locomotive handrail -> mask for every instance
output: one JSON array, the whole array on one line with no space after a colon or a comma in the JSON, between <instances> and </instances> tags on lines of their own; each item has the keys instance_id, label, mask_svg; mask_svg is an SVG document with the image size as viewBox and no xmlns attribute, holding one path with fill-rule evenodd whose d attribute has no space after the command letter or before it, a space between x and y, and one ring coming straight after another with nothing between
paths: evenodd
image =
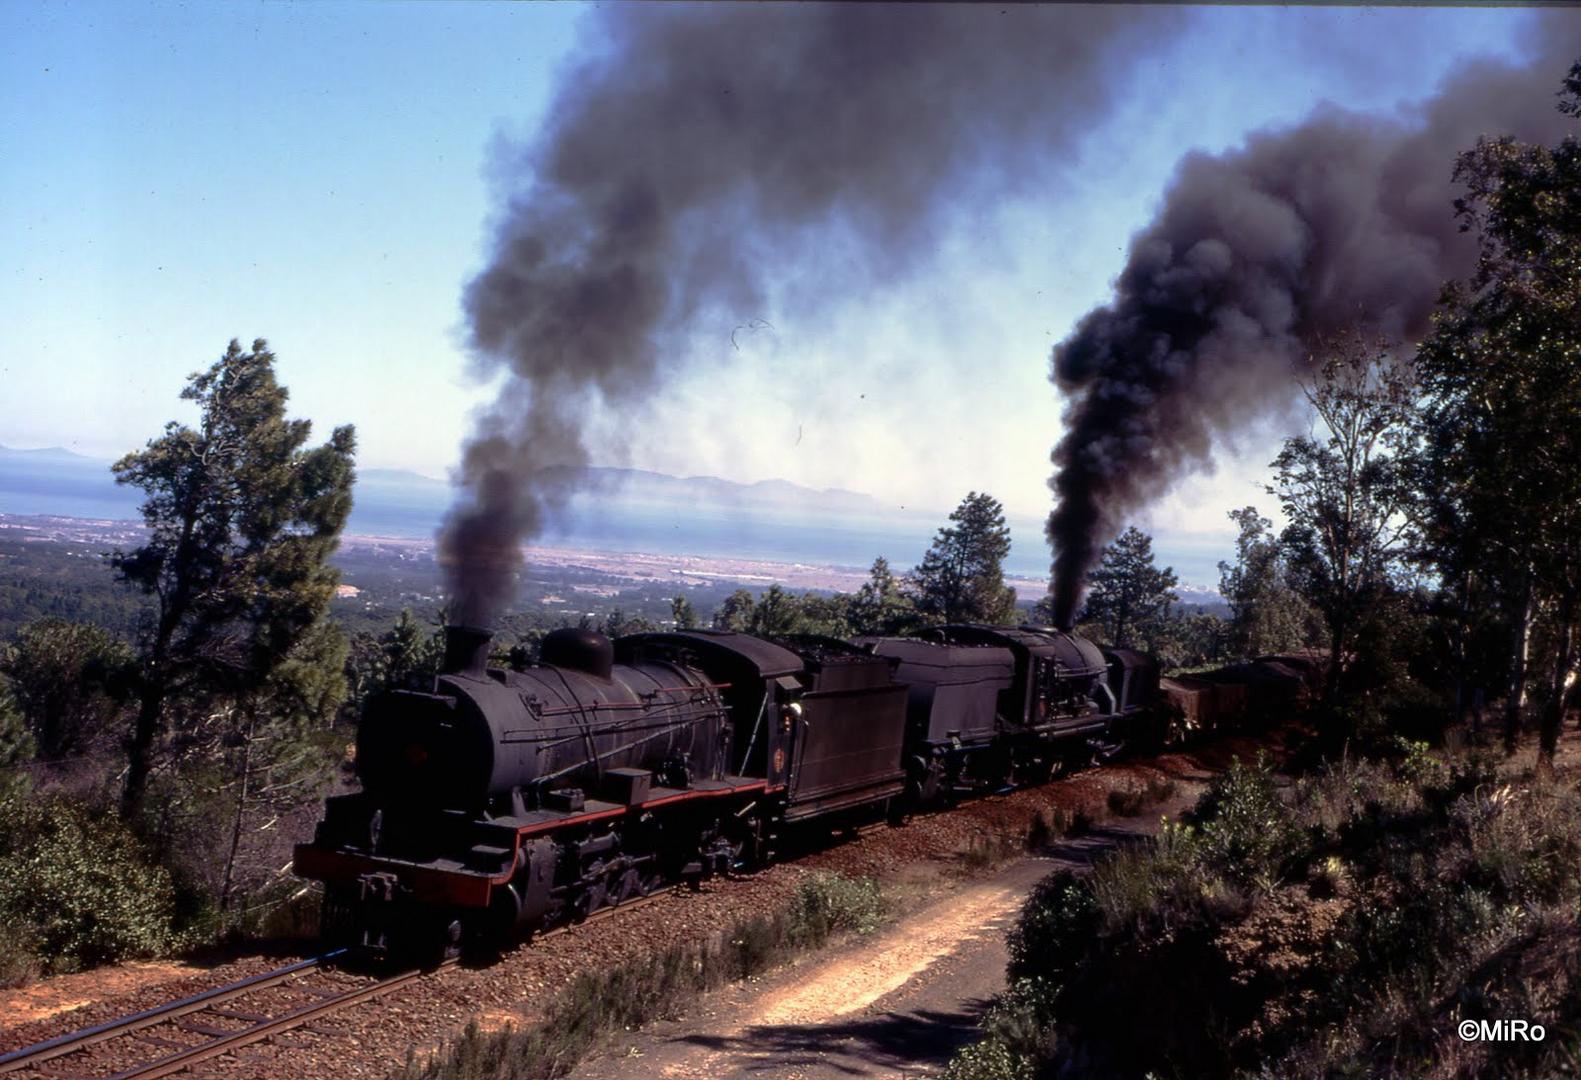
<instances>
[{"instance_id":1,"label":"locomotive handrail","mask_svg":"<svg viewBox=\"0 0 1581 1080\"><path fill-rule=\"evenodd\" d=\"M770 695L765 689L756 720L739 768L743 775L746 768L756 741L757 735L762 728Z\"/></svg>"},{"instance_id":2,"label":"locomotive handrail","mask_svg":"<svg viewBox=\"0 0 1581 1080\"><path fill-rule=\"evenodd\" d=\"M583 713L590 710L596 713L601 710L606 711L621 711L640 710L648 707L647 701L627 702L595 702L577 706L563 706L539 709L537 715L547 717ZM662 693L677 693L684 689L693 693L701 693L714 688L710 687L694 687L690 688L660 688L643 695L647 699ZM706 698L693 698L694 703Z\"/></svg>"},{"instance_id":3,"label":"locomotive handrail","mask_svg":"<svg viewBox=\"0 0 1581 1080\"><path fill-rule=\"evenodd\" d=\"M585 743L595 771L596 782L602 787L604 776L592 729L597 718L595 714L592 720L588 718L585 705L579 700L563 670L557 667L554 669L569 697L576 702L576 715L580 718L582 726L582 738ZM578 763L574 768L580 768L582 763Z\"/></svg>"},{"instance_id":4,"label":"locomotive handrail","mask_svg":"<svg viewBox=\"0 0 1581 1080\"><path fill-rule=\"evenodd\" d=\"M555 727L546 729L515 729L502 734L501 743L523 743L541 741L549 748L576 741L581 737L582 728L564 727ZM650 713L636 719L653 722L641 723L633 722L608 726L602 729L604 733L619 734L656 729L672 730L680 721L673 713L667 712L663 714ZM518 732L533 732L537 737L506 739L503 735ZM705 722L710 718L706 715L698 715L685 722L692 726Z\"/></svg>"},{"instance_id":5,"label":"locomotive handrail","mask_svg":"<svg viewBox=\"0 0 1581 1080\"><path fill-rule=\"evenodd\" d=\"M652 741L665 735L672 731L674 727L666 727L658 732L614 748L601 754L595 754L592 759L596 765L600 763L605 759L627 751L632 747ZM543 775L533 782L534 785L541 784L576 771L588 764L582 760L556 772Z\"/></svg>"}]
</instances>

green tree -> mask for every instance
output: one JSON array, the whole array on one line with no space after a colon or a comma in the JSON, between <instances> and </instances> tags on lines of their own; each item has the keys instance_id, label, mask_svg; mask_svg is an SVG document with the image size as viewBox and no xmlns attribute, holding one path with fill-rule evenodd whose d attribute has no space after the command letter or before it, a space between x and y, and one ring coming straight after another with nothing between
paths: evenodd
<instances>
[{"instance_id":1,"label":"green tree","mask_svg":"<svg viewBox=\"0 0 1581 1080\"><path fill-rule=\"evenodd\" d=\"M259 687L236 701L218 748L219 788L229 816L228 840L214 893L221 913L229 912L239 896L258 894L288 879L290 837L274 827L277 822L308 806L315 806L332 774L332 745L316 736L328 729L348 693L345 671L348 644L343 630L323 619L306 633Z\"/></svg>"},{"instance_id":2,"label":"green tree","mask_svg":"<svg viewBox=\"0 0 1581 1080\"><path fill-rule=\"evenodd\" d=\"M853 635L850 619L850 597L843 595L821 595L811 592L804 592L799 599L799 621L795 633L818 634L846 639Z\"/></svg>"},{"instance_id":3,"label":"green tree","mask_svg":"<svg viewBox=\"0 0 1581 1080\"><path fill-rule=\"evenodd\" d=\"M1407 496L1395 450L1406 431L1413 405L1413 382L1408 368L1388 341L1370 340L1358 331L1326 343L1316 377L1302 387L1321 432L1289 438L1272 464L1276 478L1268 493L1277 495L1289 523L1281 536L1293 588L1320 614L1330 654L1325 697L1331 703L1337 699L1358 633L1387 604L1404 549Z\"/></svg>"},{"instance_id":4,"label":"green tree","mask_svg":"<svg viewBox=\"0 0 1581 1080\"><path fill-rule=\"evenodd\" d=\"M1157 657L1164 668L1192 668L1224 661L1229 655L1230 624L1216 614L1199 609L1185 611L1172 609L1146 643L1147 649Z\"/></svg>"},{"instance_id":5,"label":"green tree","mask_svg":"<svg viewBox=\"0 0 1581 1080\"><path fill-rule=\"evenodd\" d=\"M1012 546L1001 503L986 493L970 492L949 516L952 525L941 528L921 562L908 577L907 592L917 612L927 621L949 623L971 622L1008 623L1014 618L1015 591L1004 584L1002 565Z\"/></svg>"},{"instance_id":6,"label":"green tree","mask_svg":"<svg viewBox=\"0 0 1581 1080\"><path fill-rule=\"evenodd\" d=\"M138 644L137 710L122 801L123 817L139 816L158 753L173 721L210 698L239 699L258 691L325 613L338 578L328 563L352 504L354 437L351 427L337 428L327 443L309 451L310 422L285 418L287 391L276 382L273 355L260 339L246 352L235 341L209 370L192 376L181 397L198 405L197 427L171 422L160 437L112 466L118 482L141 488L147 496L141 512L151 534L143 547L111 556L121 579L151 597L155 611Z\"/></svg>"},{"instance_id":7,"label":"green tree","mask_svg":"<svg viewBox=\"0 0 1581 1080\"><path fill-rule=\"evenodd\" d=\"M26 623L0 659L0 669L11 678L14 695L36 740L40 757L52 761L109 748L123 737L123 715L133 670L133 652L126 643L99 626L48 617Z\"/></svg>"},{"instance_id":8,"label":"green tree","mask_svg":"<svg viewBox=\"0 0 1581 1080\"><path fill-rule=\"evenodd\" d=\"M747 631L756 635L772 637L788 635L799 631L801 620L800 600L777 583L760 594L753 607Z\"/></svg>"},{"instance_id":9,"label":"green tree","mask_svg":"<svg viewBox=\"0 0 1581 1080\"><path fill-rule=\"evenodd\" d=\"M903 591L901 582L893 573L887 560L881 556L876 558L871 568L869 580L850 598L847 607L847 620L851 633L857 635L889 635L902 632L914 625L917 619L915 607Z\"/></svg>"},{"instance_id":10,"label":"green tree","mask_svg":"<svg viewBox=\"0 0 1581 1080\"><path fill-rule=\"evenodd\" d=\"M620 607L611 610L598 624L596 628L599 632L612 639L629 634L648 632L656 629L652 621L642 616L626 616Z\"/></svg>"},{"instance_id":11,"label":"green tree","mask_svg":"<svg viewBox=\"0 0 1581 1080\"><path fill-rule=\"evenodd\" d=\"M13 694L9 680L0 675L0 806L26 792L31 785L25 765L32 760L35 748L34 741L28 730L24 715Z\"/></svg>"},{"instance_id":12,"label":"green tree","mask_svg":"<svg viewBox=\"0 0 1581 1080\"><path fill-rule=\"evenodd\" d=\"M415 618L410 609L403 608L393 625L378 635L360 630L349 642L345 673L347 685L346 704L354 713L368 696L382 689L406 686L436 672L443 650L442 633L436 628L427 627Z\"/></svg>"},{"instance_id":13,"label":"green tree","mask_svg":"<svg viewBox=\"0 0 1581 1080\"><path fill-rule=\"evenodd\" d=\"M678 594L671 600L671 614L673 622L677 630L687 630L696 628L698 624L698 618L694 607L688 597L683 594Z\"/></svg>"},{"instance_id":14,"label":"green tree","mask_svg":"<svg viewBox=\"0 0 1581 1080\"><path fill-rule=\"evenodd\" d=\"M752 622L755 603L751 593L745 589L737 589L727 597L713 616L712 623L715 629L743 632L748 630Z\"/></svg>"},{"instance_id":15,"label":"green tree","mask_svg":"<svg viewBox=\"0 0 1581 1080\"><path fill-rule=\"evenodd\" d=\"M1303 600L1287 585L1284 555L1268 521L1251 505L1228 513L1239 528L1235 563L1219 562L1220 592L1232 609L1227 629L1228 647L1233 655L1244 658L1302 648L1308 643L1312 613Z\"/></svg>"},{"instance_id":16,"label":"green tree","mask_svg":"<svg viewBox=\"0 0 1581 1080\"><path fill-rule=\"evenodd\" d=\"M392 627L378 638L382 663L382 683L386 686L403 686L418 677L434 674L441 656L443 647L440 634L418 622L409 609L403 609Z\"/></svg>"},{"instance_id":17,"label":"green tree","mask_svg":"<svg viewBox=\"0 0 1581 1080\"><path fill-rule=\"evenodd\" d=\"M1469 606L1482 579L1500 599L1509 635L1507 715L1512 744L1528 682L1528 662L1539 612L1549 625L1539 765L1551 765L1568 686L1576 667L1576 623L1581 614L1581 367L1581 145L1571 135L1552 148L1505 139L1483 139L1457 161L1456 176L1468 193L1455 204L1463 226L1479 238L1479 263L1470 281L1449 286L1434 331L1417 354L1425 401L1419 428L1422 469L1417 485L1427 504L1427 544L1443 579L1462 592L1462 607ZM1581 116L1580 62L1568 74L1558 108L1571 117Z\"/></svg>"},{"instance_id":18,"label":"green tree","mask_svg":"<svg viewBox=\"0 0 1581 1080\"><path fill-rule=\"evenodd\" d=\"M1172 568L1158 569L1151 547L1151 537L1132 526L1103 551L1099 565L1090 574L1082 621L1096 623L1112 646L1124 648L1142 646L1154 652L1166 629L1170 605L1180 602L1174 590L1179 581Z\"/></svg>"}]
</instances>

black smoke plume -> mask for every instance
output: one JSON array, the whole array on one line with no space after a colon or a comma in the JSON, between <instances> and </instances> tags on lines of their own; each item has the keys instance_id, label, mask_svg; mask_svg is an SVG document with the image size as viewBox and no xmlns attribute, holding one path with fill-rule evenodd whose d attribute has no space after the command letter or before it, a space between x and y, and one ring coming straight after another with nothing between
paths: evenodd
<instances>
[{"instance_id":1,"label":"black smoke plume","mask_svg":"<svg viewBox=\"0 0 1581 1080\"><path fill-rule=\"evenodd\" d=\"M464 292L472 352L510 374L502 395L465 449L459 477L465 494L440 533L455 621L487 626L512 595L523 542L537 534L564 488L543 485L541 469L589 461L584 422L594 405L636 424L667 422L642 409L658 379L682 363L703 315L718 314L722 342L732 327L762 314L771 289L787 287L801 304L816 304L925 261L946 228L944 211L963 202L1014 195L1044 185L1078 135L1101 114L1130 56L1177 23L1178 14L1160 9L745 4L741 5L613 5L593 16L589 58L561 79L542 134L507 163L511 179L489 263Z\"/></svg>"},{"instance_id":2,"label":"black smoke plume","mask_svg":"<svg viewBox=\"0 0 1581 1080\"><path fill-rule=\"evenodd\" d=\"M1052 380L1068 398L1064 435L1053 450L1055 506L1046 529L1055 554L1051 590L1056 621L1068 627L1076 614L1086 573L1129 515L1163 493L1185 470L1206 465L1217 442L1290 402L1316 342L1356 326L1406 342L1423 336L1445 280L1467 276L1475 264L1475 240L1460 232L1453 211L1454 158L1484 135L1552 142L1571 129L1554 107L1554 94L1581 49L1581 18L1567 11L1541 17L1532 63L1518 67L1483 61L1462 68L1429 100L1402 117L1383 119L1325 108L1295 128L1254 135L1242 149L1221 156L1193 155L1181 162L1157 219L1134 238L1111 304L1088 313L1052 353Z\"/></svg>"}]
</instances>

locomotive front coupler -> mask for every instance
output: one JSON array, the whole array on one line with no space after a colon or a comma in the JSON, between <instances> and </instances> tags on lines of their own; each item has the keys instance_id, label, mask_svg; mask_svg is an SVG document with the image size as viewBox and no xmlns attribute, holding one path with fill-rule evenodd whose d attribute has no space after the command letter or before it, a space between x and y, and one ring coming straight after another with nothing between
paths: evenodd
<instances>
[{"instance_id":1,"label":"locomotive front coupler","mask_svg":"<svg viewBox=\"0 0 1581 1080\"><path fill-rule=\"evenodd\" d=\"M375 872L361 875L357 879L355 899L346 904L340 916L346 924L336 928L355 959L370 966L431 967L459 955L462 939L462 923L455 914L414 902L410 891L393 872Z\"/></svg>"}]
</instances>

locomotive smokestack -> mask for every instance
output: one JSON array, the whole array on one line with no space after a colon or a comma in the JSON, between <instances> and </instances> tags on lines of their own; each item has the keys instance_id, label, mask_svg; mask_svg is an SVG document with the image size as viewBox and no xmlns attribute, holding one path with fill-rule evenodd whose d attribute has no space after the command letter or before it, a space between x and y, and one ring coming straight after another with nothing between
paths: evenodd
<instances>
[{"instance_id":1,"label":"locomotive smokestack","mask_svg":"<svg viewBox=\"0 0 1581 1080\"><path fill-rule=\"evenodd\" d=\"M487 664L492 632L481 628L459 625L450 625L445 628L444 656L439 672L444 675L465 675L478 678L486 677Z\"/></svg>"},{"instance_id":2,"label":"locomotive smokestack","mask_svg":"<svg viewBox=\"0 0 1581 1080\"><path fill-rule=\"evenodd\" d=\"M1453 212L1455 157L1484 137L1551 143L1574 131L1574 123L1551 106L1553 95L1581 48L1581 22L1569 11L1536 18L1529 64L1514 66L1485 60L1463 66L1427 101L1394 117L1369 117L1327 106L1296 127L1255 134L1242 148L1221 155L1191 154L1180 164L1156 220L1134 238L1111 303L1086 315L1052 353L1051 378L1066 400L1063 435L1053 452L1055 508L1046 526L1053 552L1053 621L1063 628L1074 623L1087 574L1121 526L1187 472L1209 465L1216 448L1295 401L1295 379L1310 372L1324 343L1356 330L1410 344L1424 336L1445 280L1468 277L1475 268L1476 238L1462 234Z\"/></svg>"}]
</instances>

